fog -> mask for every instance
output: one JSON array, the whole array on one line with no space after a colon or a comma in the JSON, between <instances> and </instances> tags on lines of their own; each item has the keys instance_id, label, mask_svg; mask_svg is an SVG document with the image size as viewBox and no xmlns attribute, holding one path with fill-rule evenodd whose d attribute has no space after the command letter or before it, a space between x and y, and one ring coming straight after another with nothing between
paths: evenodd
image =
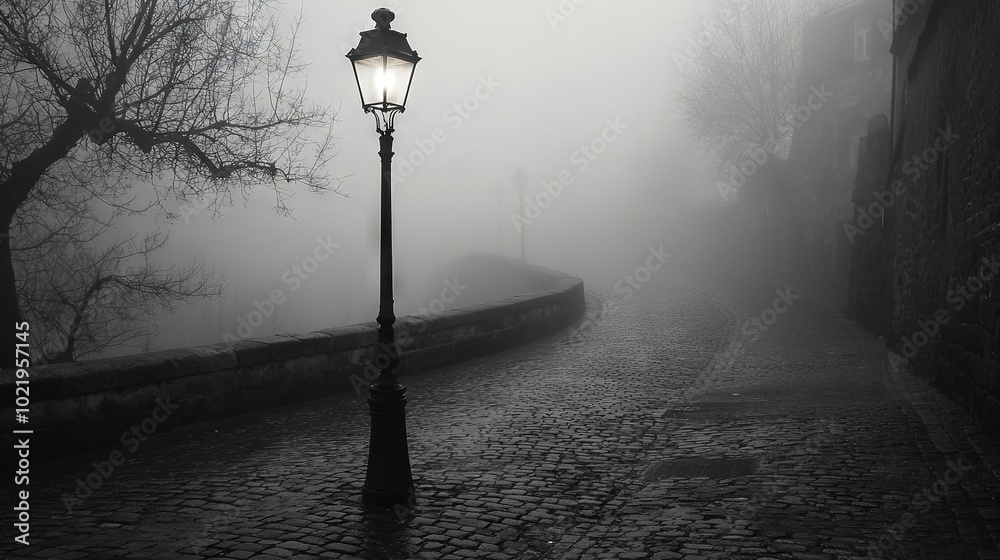
<instances>
[{"instance_id":1,"label":"fog","mask_svg":"<svg viewBox=\"0 0 1000 560\"><path fill-rule=\"evenodd\" d=\"M590 2L519 0L488 2L437 1L386 5L397 14L392 28L407 33L411 45L420 55L406 109L395 121L394 212L396 315L403 316L426 304L426 296L445 281L440 268L464 254L483 251L518 257L516 173L526 178L526 249L528 262L579 275L589 287L604 287L642 262L652 246L683 255L699 251L686 221L698 207L720 202L707 157L689 141L673 110L673 98L682 80L672 56L688 47L707 8L698 0ZM281 18L288 28L302 11L301 58L308 63L308 92L313 101L339 110L334 127L338 152L327 172L343 179L341 194L314 195L294 186L293 218L275 214L273 193L263 185L250 201L238 200L219 217L206 212L158 225L171 231L168 260L181 264L202 255L228 281L227 297L213 301L194 300L159 320L161 335L151 342L152 350L220 341L226 333L236 334L242 320L277 289L285 296L264 323L250 332L250 336L304 331L375 320L378 298L379 158L374 119L363 112L346 50L358 43L358 32L374 27L370 15L380 2L308 0L287 5ZM318 251L331 254L312 273L295 275L293 269Z\"/></svg>"}]
</instances>

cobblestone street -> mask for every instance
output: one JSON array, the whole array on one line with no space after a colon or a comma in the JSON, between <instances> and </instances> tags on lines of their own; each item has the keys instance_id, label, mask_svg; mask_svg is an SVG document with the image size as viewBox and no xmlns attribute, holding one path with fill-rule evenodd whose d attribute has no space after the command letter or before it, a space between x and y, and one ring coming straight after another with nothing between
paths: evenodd
<instances>
[{"instance_id":1,"label":"cobblestone street","mask_svg":"<svg viewBox=\"0 0 1000 560\"><path fill-rule=\"evenodd\" d=\"M588 285L590 329L566 331L534 344L426 374L400 377L407 388L410 453L417 490L415 509L385 514L364 511L360 503L368 436L367 405L363 396L345 393L293 406L178 428L150 437L69 512L64 501L112 450L102 449L32 466L31 546L4 552L9 558L226 558L659 559L999 559L1000 519L997 446L980 436L966 415L908 373L893 367L882 344L821 302L780 287L737 290L723 283L671 277L664 271L624 300L599 285Z\"/></svg>"}]
</instances>

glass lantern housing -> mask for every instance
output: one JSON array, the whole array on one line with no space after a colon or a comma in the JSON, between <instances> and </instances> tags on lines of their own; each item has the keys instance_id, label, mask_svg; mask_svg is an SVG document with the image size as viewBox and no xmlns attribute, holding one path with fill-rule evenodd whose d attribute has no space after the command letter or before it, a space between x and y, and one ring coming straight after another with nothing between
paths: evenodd
<instances>
[{"instance_id":1,"label":"glass lantern housing","mask_svg":"<svg viewBox=\"0 0 1000 560\"><path fill-rule=\"evenodd\" d=\"M352 63L364 110L368 112L375 110L385 112L404 111L415 67L420 58L415 51L410 48L405 34L390 29L390 23L394 18L393 12L381 7L371 15L376 24L376 29L361 32L361 42L346 55Z\"/></svg>"}]
</instances>

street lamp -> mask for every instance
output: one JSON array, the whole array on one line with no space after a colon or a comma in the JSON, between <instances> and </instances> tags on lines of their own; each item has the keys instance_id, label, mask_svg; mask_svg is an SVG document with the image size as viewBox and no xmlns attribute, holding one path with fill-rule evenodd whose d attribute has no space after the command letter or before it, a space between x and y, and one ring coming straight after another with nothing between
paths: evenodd
<instances>
[{"instance_id":1,"label":"street lamp","mask_svg":"<svg viewBox=\"0 0 1000 560\"><path fill-rule=\"evenodd\" d=\"M369 389L369 403L372 422L366 480L362 490L362 504L389 507L398 504L412 505L415 496L409 459L405 422L405 389L398 381L394 371L399 361L399 353L395 345L392 276L391 169L394 118L396 114L404 111L414 69L420 58L410 47L405 34L389 29L395 15L389 9L381 8L372 13L376 29L361 32L361 42L345 56L351 60L365 112L375 115L376 131L380 134L381 180L380 290L378 341L375 363L380 373Z\"/></svg>"},{"instance_id":2,"label":"street lamp","mask_svg":"<svg viewBox=\"0 0 1000 560\"><path fill-rule=\"evenodd\" d=\"M520 167L512 178L518 197L518 201L520 217L520 221L517 228L520 236L520 256L522 261L526 263L525 240L525 234L524 230L525 226L524 217L524 201L527 184L527 176Z\"/></svg>"}]
</instances>

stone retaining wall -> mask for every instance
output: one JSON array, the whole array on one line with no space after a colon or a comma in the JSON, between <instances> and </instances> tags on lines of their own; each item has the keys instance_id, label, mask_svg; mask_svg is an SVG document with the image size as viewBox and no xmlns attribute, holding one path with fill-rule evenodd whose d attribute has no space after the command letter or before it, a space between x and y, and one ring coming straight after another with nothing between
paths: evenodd
<instances>
[{"instance_id":1,"label":"stone retaining wall","mask_svg":"<svg viewBox=\"0 0 1000 560\"><path fill-rule=\"evenodd\" d=\"M375 322L299 334L281 335L93 361L37 367L30 370L30 427L33 431L32 457L51 457L131 438L131 427L160 429L159 422L170 427L282 405L337 392L364 391L377 372L371 364L377 339ZM507 264L535 276L547 276L551 288L492 303L458 309L433 316L402 317L396 322L397 338L402 350L398 371L404 376L492 353L549 335L579 317L584 309L583 282L578 278L511 260ZM0 391L14 395L14 375L2 376ZM5 408L0 415L12 419L14 410Z\"/></svg>"}]
</instances>

